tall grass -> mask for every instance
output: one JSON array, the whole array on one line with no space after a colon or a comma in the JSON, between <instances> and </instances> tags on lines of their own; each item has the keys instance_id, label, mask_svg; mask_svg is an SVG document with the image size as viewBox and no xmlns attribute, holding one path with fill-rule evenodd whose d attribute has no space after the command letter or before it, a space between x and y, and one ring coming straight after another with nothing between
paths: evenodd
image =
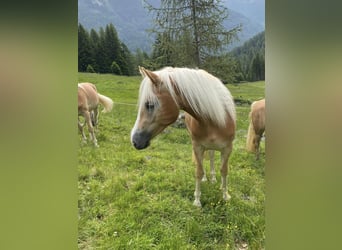
<instances>
[{"instance_id":1,"label":"tall grass","mask_svg":"<svg viewBox=\"0 0 342 250\"><path fill-rule=\"evenodd\" d=\"M134 124L137 112L136 104L141 77L127 77L110 75L79 73L79 82L91 82L96 84L98 91L114 100L114 107L111 113L100 115L97 136L100 148L96 148L90 143L82 145L80 136L80 146L78 151L79 233L78 245L80 249L243 249L247 245L249 249L263 249L265 237L265 193L264 144L262 143L262 153L259 161L255 161L254 155L246 152L245 143L248 124L249 105L237 106L237 132L229 167L228 188L232 198L229 202L224 202L219 188L220 182L213 184L206 182L201 185L202 197L201 195L202 208L193 207L194 179L195 166L191 158L191 141L186 129L170 127L153 140L150 147L141 151L134 150L130 142L130 131ZM227 85L234 96L251 101L264 97L264 82ZM217 176L220 176L219 167L219 153L215 157ZM205 165L208 170L210 162L206 160Z\"/></svg>"}]
</instances>

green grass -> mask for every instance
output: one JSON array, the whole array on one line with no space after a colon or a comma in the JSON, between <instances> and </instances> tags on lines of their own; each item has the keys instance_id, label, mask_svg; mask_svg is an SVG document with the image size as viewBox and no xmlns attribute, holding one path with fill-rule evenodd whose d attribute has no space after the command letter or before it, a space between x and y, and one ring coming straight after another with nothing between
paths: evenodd
<instances>
[{"instance_id":1,"label":"green grass","mask_svg":"<svg viewBox=\"0 0 342 250\"><path fill-rule=\"evenodd\" d=\"M202 197L201 195L202 208L193 207L194 179L195 166L191 158L191 142L186 129L169 127L152 141L150 147L141 151L134 150L130 142L130 132L135 122L137 111L136 105L141 77L127 77L102 74L79 73L79 82L93 82L100 93L112 98L116 104L111 113L100 115L97 137L100 148L94 148L91 143L82 144L80 135L80 146L78 152L79 226L79 236L78 243L79 249L236 249L243 243L247 243L249 249L264 249L265 233L265 171L264 142L260 159L257 163L253 154L246 153L244 146L247 132L249 105L237 106L237 131L230 163L228 179L228 189L233 199L224 203L219 187L220 181L214 184L207 182L201 185ZM238 84L237 86L227 85L234 97L252 101L264 97L264 82ZM217 177L220 177L219 166L219 153L215 157ZM209 161L205 160L205 165L208 173Z\"/></svg>"}]
</instances>

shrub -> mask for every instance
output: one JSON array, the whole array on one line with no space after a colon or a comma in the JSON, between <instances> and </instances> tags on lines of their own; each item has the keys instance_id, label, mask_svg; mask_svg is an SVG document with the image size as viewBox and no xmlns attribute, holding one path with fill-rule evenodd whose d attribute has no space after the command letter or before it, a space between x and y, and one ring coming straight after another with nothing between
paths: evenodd
<instances>
[{"instance_id":1,"label":"shrub","mask_svg":"<svg viewBox=\"0 0 342 250\"><path fill-rule=\"evenodd\" d=\"M111 65L111 72L118 75L122 75L121 69L120 68L118 64L114 61L113 61Z\"/></svg>"},{"instance_id":2,"label":"shrub","mask_svg":"<svg viewBox=\"0 0 342 250\"><path fill-rule=\"evenodd\" d=\"M88 64L86 70L86 72L91 73L95 73L95 71L93 67L91 66L93 65Z\"/></svg>"}]
</instances>

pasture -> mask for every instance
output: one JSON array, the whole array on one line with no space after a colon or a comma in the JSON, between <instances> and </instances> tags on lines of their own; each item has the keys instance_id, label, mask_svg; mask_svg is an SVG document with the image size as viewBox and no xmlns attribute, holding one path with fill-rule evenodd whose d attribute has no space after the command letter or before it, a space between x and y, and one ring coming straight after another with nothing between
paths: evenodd
<instances>
[{"instance_id":1,"label":"pasture","mask_svg":"<svg viewBox=\"0 0 342 250\"><path fill-rule=\"evenodd\" d=\"M248 249L265 249L265 143L261 142L261 153L259 161L255 161L255 155L246 152L245 147L248 124L249 105L243 103L237 106L237 127L228 175L228 189L232 199L227 202L223 202L220 181L213 184L209 181L201 184L202 197L201 195L202 208L193 207L195 180L195 165L192 161L192 150L190 138L185 128L169 127L152 141L149 148L138 151L130 144L130 133L137 115L137 100L141 76L129 77L101 74L79 73L79 82L90 82L95 84L99 92L113 99L114 107L110 113L100 114L98 130L96 134L99 148L95 148L92 143L83 144L79 134L78 167L78 187L79 193L78 210L79 214L78 233L78 249ZM235 85L227 85L234 98L251 101L264 98L265 82L258 82ZM219 153L215 153L216 173L219 181ZM206 170L209 174L209 161L205 160Z\"/></svg>"}]
</instances>

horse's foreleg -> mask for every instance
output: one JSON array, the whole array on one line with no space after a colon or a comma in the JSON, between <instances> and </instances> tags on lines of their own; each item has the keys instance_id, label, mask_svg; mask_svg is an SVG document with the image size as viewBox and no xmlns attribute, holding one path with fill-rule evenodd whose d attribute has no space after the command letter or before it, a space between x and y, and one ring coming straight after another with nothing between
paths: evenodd
<instances>
[{"instance_id":1,"label":"horse's foreleg","mask_svg":"<svg viewBox=\"0 0 342 250\"><path fill-rule=\"evenodd\" d=\"M211 181L211 183L215 183L217 181L216 179L216 175L214 161L215 151L213 150L209 150L210 164Z\"/></svg>"},{"instance_id":2,"label":"horse's foreleg","mask_svg":"<svg viewBox=\"0 0 342 250\"><path fill-rule=\"evenodd\" d=\"M78 128L82 136L83 143L84 142L88 141L87 140L87 138L84 132L84 124L81 123L79 119L78 120Z\"/></svg>"},{"instance_id":3,"label":"horse's foreleg","mask_svg":"<svg viewBox=\"0 0 342 250\"><path fill-rule=\"evenodd\" d=\"M230 146L221 151L221 187L223 194L223 199L227 201L228 200L232 197L228 194L227 183L228 165L228 160L232 150L232 146Z\"/></svg>"},{"instance_id":4,"label":"horse's foreleg","mask_svg":"<svg viewBox=\"0 0 342 250\"><path fill-rule=\"evenodd\" d=\"M95 136L94 129L93 125L92 127L92 122L90 112L86 111L88 112L85 112L85 120L87 124L89 133L92 141L93 141L93 142L96 148L97 146L98 148L97 140Z\"/></svg>"},{"instance_id":5,"label":"horse's foreleg","mask_svg":"<svg viewBox=\"0 0 342 250\"><path fill-rule=\"evenodd\" d=\"M193 151L195 158L196 162L195 189L194 195L195 199L193 204L198 207L201 207L200 196L201 196L200 187L201 181L204 175L203 162L203 158L204 150L201 146L197 146L193 145Z\"/></svg>"}]
</instances>

